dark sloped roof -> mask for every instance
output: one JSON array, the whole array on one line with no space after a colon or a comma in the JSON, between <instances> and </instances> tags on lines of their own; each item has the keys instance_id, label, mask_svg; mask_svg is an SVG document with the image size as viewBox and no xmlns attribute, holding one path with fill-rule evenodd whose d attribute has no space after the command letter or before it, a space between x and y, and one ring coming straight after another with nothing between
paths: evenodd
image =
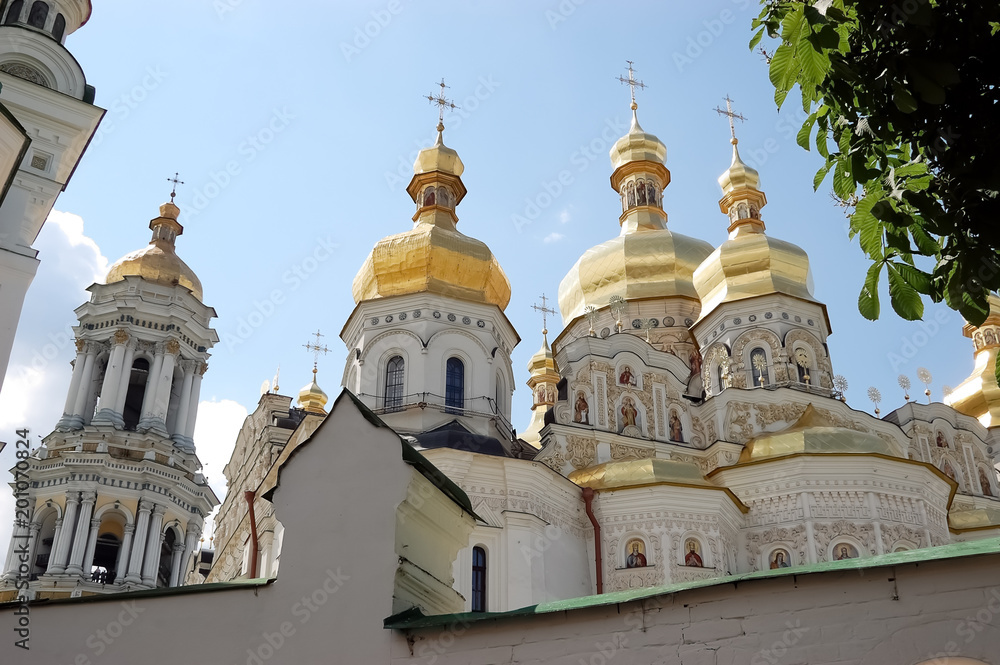
<instances>
[{"instance_id":1,"label":"dark sloped roof","mask_svg":"<svg viewBox=\"0 0 1000 665\"><path fill-rule=\"evenodd\" d=\"M493 437L476 434L470 431L457 421L454 420L435 429L412 436L422 448L427 449L447 448L500 457L509 457L510 455L499 440Z\"/></svg>"}]
</instances>

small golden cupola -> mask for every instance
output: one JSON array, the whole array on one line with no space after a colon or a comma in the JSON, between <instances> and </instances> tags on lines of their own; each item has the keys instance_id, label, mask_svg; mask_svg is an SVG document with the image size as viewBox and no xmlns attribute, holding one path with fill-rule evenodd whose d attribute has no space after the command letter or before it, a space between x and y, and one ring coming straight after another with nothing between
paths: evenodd
<instances>
[{"instance_id":1,"label":"small golden cupola","mask_svg":"<svg viewBox=\"0 0 1000 665\"><path fill-rule=\"evenodd\" d=\"M991 293L988 298L990 309L987 319L979 327L967 323L963 328L963 334L973 340L975 349L975 364L972 374L949 394L945 396L944 403L964 414L976 418L986 427L1000 426L1000 386L997 382L995 372L997 356L1000 351L1000 297Z\"/></svg>"},{"instance_id":2,"label":"small golden cupola","mask_svg":"<svg viewBox=\"0 0 1000 665\"><path fill-rule=\"evenodd\" d=\"M301 389L298 394L297 402L301 408L307 412L322 415L326 415L325 405L328 401L328 395L319 387L316 378L318 368L314 367L312 381Z\"/></svg>"},{"instance_id":3,"label":"small golden cupola","mask_svg":"<svg viewBox=\"0 0 1000 665\"><path fill-rule=\"evenodd\" d=\"M557 386L560 376L555 360L547 339L547 322L546 315L555 311L547 307L546 298L543 294L541 307L533 305L535 309L543 313L543 340L541 348L530 359L527 365L530 374L527 384L533 393L532 418L526 430L519 434L519 438L536 448L541 448L540 433L545 424L545 416L553 408L557 398Z\"/></svg>"},{"instance_id":4,"label":"small golden cupola","mask_svg":"<svg viewBox=\"0 0 1000 665\"><path fill-rule=\"evenodd\" d=\"M818 302L813 295L808 256L804 250L794 244L767 236L760 212L768 200L760 187L760 174L743 161L739 153L732 118L731 100L726 99L732 137L733 154L731 166L717 179L724 195L719 202L720 210L730 218L729 239L715 250L695 271L694 283L702 303L701 318L705 318L720 304L768 294L780 293L811 302Z\"/></svg>"},{"instance_id":5,"label":"small golden cupola","mask_svg":"<svg viewBox=\"0 0 1000 665\"><path fill-rule=\"evenodd\" d=\"M414 176L406 189L417 207L413 217L414 227L409 231L384 238L378 242L355 277L352 290L355 303L377 298L428 292L480 303L493 304L504 310L509 302L511 293L510 284L499 263L486 244L463 234L456 229L458 219L455 209L468 192L460 178L465 168L457 152L443 143L443 106L434 145L419 152L414 165Z\"/></svg>"},{"instance_id":6,"label":"small golden cupola","mask_svg":"<svg viewBox=\"0 0 1000 665\"><path fill-rule=\"evenodd\" d=\"M611 186L620 196L622 212L619 219L620 235L586 251L561 282L558 297L561 314L566 325L584 314L588 307L603 308L614 295L626 300L678 297L690 300L697 310L698 295L693 283L693 272L712 251L712 246L703 241L672 232L667 227L667 215L663 209L663 192L670 182L670 173L665 164L667 148L658 138L641 127L637 118L634 88L646 86L634 79L634 72L629 62L628 79L619 77L632 88L632 120L629 132L615 143L610 152L612 167Z\"/></svg>"},{"instance_id":7,"label":"small golden cupola","mask_svg":"<svg viewBox=\"0 0 1000 665\"><path fill-rule=\"evenodd\" d=\"M149 245L126 255L114 263L107 274L105 283L109 284L123 280L126 276L138 276L149 282L170 286L179 285L189 290L199 301L203 301L203 292L201 283L194 271L179 258L175 251L175 238L183 233L183 227L178 221L180 211L173 201L173 193L170 201L160 206L160 215L149 222L149 227L153 232Z\"/></svg>"}]
</instances>

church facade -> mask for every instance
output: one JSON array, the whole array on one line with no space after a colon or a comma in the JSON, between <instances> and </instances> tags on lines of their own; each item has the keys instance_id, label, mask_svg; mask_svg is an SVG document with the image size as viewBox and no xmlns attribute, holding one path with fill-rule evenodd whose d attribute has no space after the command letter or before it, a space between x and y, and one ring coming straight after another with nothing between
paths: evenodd
<instances>
[{"instance_id":1,"label":"church facade","mask_svg":"<svg viewBox=\"0 0 1000 665\"><path fill-rule=\"evenodd\" d=\"M29 606L38 640L12 662L173 662L187 651L208 662L524 662L828 662L971 665L994 661L1000 634L990 623L1000 609L1000 490L996 470L1000 445L991 413L1000 406L1000 388L984 367L1000 347L1000 298L984 325L965 329L975 348L977 370L944 404L908 403L880 418L847 407L827 344L832 328L825 306L813 296L808 256L800 247L766 234L760 175L740 158L735 133L718 206L730 237L719 247L671 231L662 199L671 179L664 143L640 125L634 95L632 125L611 150L610 186L622 204L616 235L585 252L558 286L563 329L549 344L547 328L527 370L533 408L527 429L516 432L510 401L517 379L510 353L521 340L504 313L513 294L500 262L485 244L458 229L465 165L445 140L441 114L436 143L419 153L407 191L415 207L411 228L378 241L352 283L355 306L339 334L348 351L340 391L330 408L316 369L294 404L274 386L245 421L225 473L229 488L216 520L212 569L201 574L203 523L219 502L202 475L193 437L201 381L216 336L199 279L174 250L183 229L174 201L161 205L149 245L120 259L77 311L77 355L62 417L26 463L27 516L16 523L0 583L0 610Z\"/></svg>"}]
</instances>

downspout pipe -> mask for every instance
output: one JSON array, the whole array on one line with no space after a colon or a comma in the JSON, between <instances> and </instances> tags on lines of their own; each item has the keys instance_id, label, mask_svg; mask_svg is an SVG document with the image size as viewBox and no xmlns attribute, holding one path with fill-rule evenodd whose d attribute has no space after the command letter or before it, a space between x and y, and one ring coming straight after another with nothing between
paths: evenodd
<instances>
[{"instance_id":1,"label":"downspout pipe","mask_svg":"<svg viewBox=\"0 0 1000 665\"><path fill-rule=\"evenodd\" d=\"M250 560L249 579L255 579L257 576L257 572L259 545L258 539L254 505L255 497L255 492L248 490L244 492L244 497L247 502L248 506L251 529L251 553Z\"/></svg>"},{"instance_id":2,"label":"downspout pipe","mask_svg":"<svg viewBox=\"0 0 1000 665\"><path fill-rule=\"evenodd\" d=\"M601 527L592 509L592 502L595 495L594 490L588 487L584 487L582 491L585 503L586 513L589 518L594 529L595 545L595 566L596 594L603 594L603 579Z\"/></svg>"}]
</instances>

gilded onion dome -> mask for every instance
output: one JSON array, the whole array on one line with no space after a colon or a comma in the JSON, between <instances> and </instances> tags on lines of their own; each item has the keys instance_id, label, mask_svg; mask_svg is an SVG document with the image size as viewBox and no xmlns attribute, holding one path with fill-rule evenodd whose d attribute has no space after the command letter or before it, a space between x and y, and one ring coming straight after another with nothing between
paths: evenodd
<instances>
[{"instance_id":1,"label":"gilded onion dome","mask_svg":"<svg viewBox=\"0 0 1000 665\"><path fill-rule=\"evenodd\" d=\"M742 161L737 148L737 139L732 138L733 157L731 166L718 179L724 195L719 202L720 210L730 217L729 239L716 249L697 269L694 275L694 283L702 303L702 319L720 304L773 293L779 293L814 302L808 256L804 250L794 244L765 235L760 211L767 201L763 191L759 189L760 179L757 171Z\"/></svg>"},{"instance_id":2,"label":"gilded onion dome","mask_svg":"<svg viewBox=\"0 0 1000 665\"><path fill-rule=\"evenodd\" d=\"M418 207L413 219L415 225L411 230L384 238L378 242L355 277L352 290L355 302L385 297L428 292L480 303L493 304L504 310L511 299L510 283L496 258L485 243L465 235L456 229L458 218L454 210L468 191L460 179L464 166L456 151L443 144L443 125L439 123L437 140L432 147L420 151L414 165L414 175L406 190Z\"/></svg>"},{"instance_id":3,"label":"gilded onion dome","mask_svg":"<svg viewBox=\"0 0 1000 665\"><path fill-rule=\"evenodd\" d=\"M114 263L107 274L105 283L109 284L123 280L126 276L138 276L149 282L171 286L178 285L187 288L200 302L203 298L202 284L195 274L175 253L175 238L183 233L183 228L178 221L179 209L172 201L160 205L160 216L151 220L149 226L153 233L149 245L139 250L129 253Z\"/></svg>"},{"instance_id":4,"label":"gilded onion dome","mask_svg":"<svg viewBox=\"0 0 1000 665\"><path fill-rule=\"evenodd\" d=\"M619 235L586 251L561 282L558 297L562 317L566 324L584 314L588 306L605 307L613 295L627 300L670 297L681 297L697 302L698 294L693 282L693 272L713 250L709 243L670 231L667 227L667 216L662 207L662 195L670 180L670 171L665 167L666 147L658 138L642 129L637 119L633 102L633 117L629 132L615 143L609 154L614 170L611 178L612 188L619 193L623 211L619 219L621 230Z\"/></svg>"},{"instance_id":5,"label":"gilded onion dome","mask_svg":"<svg viewBox=\"0 0 1000 665\"><path fill-rule=\"evenodd\" d=\"M298 394L297 402L301 408L307 412L322 415L326 414L325 406L328 400L328 396L318 385L316 380L317 368L314 367L312 381L301 389Z\"/></svg>"},{"instance_id":6,"label":"gilded onion dome","mask_svg":"<svg viewBox=\"0 0 1000 665\"><path fill-rule=\"evenodd\" d=\"M1000 351L1000 299L994 294L989 294L990 313L981 326L966 324L963 328L963 334L974 340L975 354L975 364L972 374L955 389L944 398L944 403L964 414L978 419L985 427L1000 426L1000 386L997 382L995 371L997 356Z\"/></svg>"},{"instance_id":7,"label":"gilded onion dome","mask_svg":"<svg viewBox=\"0 0 1000 665\"><path fill-rule=\"evenodd\" d=\"M863 432L835 425L831 419L826 417L809 404L796 423L782 431L761 434L747 443L739 459L740 463L755 461L795 454L880 454L894 457L899 456L890 444L875 434Z\"/></svg>"},{"instance_id":8,"label":"gilded onion dome","mask_svg":"<svg viewBox=\"0 0 1000 665\"><path fill-rule=\"evenodd\" d=\"M545 414L554 407L557 395L557 387L560 377L555 360L547 339L547 330L543 330L543 342L541 348L532 356L527 365L530 375L527 384L533 393L532 416L530 423L524 432L519 434L519 438L535 447L540 449L540 433L545 424Z\"/></svg>"}]
</instances>

